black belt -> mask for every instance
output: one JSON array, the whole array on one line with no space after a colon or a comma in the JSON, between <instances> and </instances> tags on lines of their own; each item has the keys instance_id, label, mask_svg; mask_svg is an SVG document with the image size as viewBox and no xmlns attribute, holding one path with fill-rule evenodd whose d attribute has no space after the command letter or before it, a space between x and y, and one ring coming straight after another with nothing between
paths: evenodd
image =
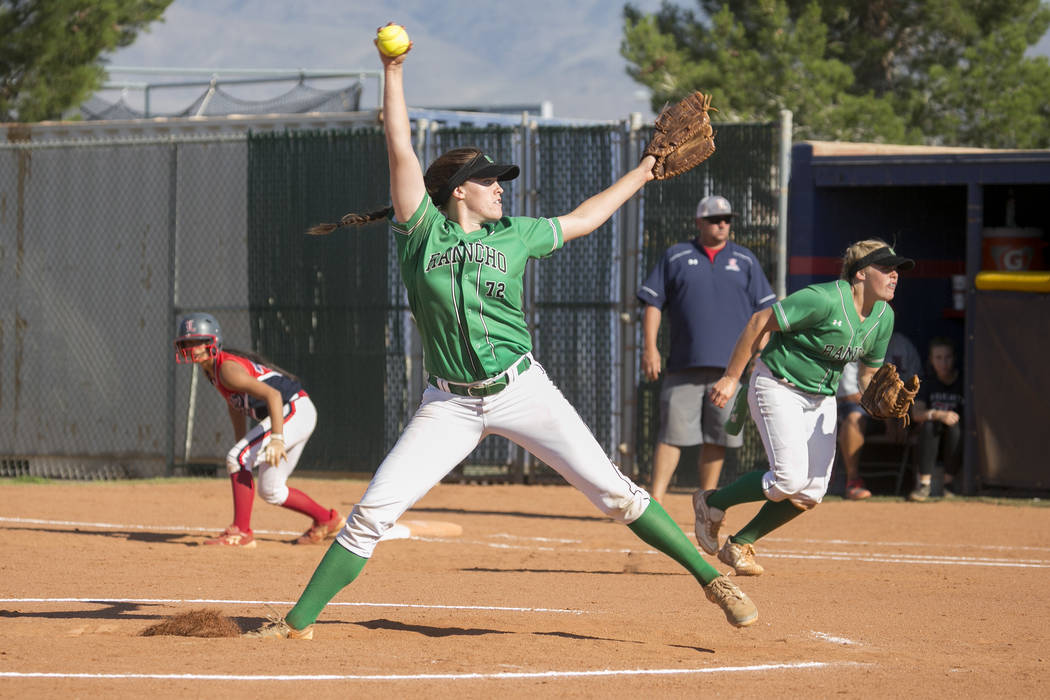
<instances>
[{"instance_id":1,"label":"black belt","mask_svg":"<svg viewBox=\"0 0 1050 700\"><path fill-rule=\"evenodd\" d=\"M488 397L499 393L503 390L522 373L529 369L531 365L530 355L525 355L509 368L499 375L495 380L482 384L467 384L450 382L446 380L443 382L446 386L442 387L442 380L433 376L429 376L429 383L435 387L456 395L468 397ZM511 370L517 369L515 376L511 378Z\"/></svg>"}]
</instances>

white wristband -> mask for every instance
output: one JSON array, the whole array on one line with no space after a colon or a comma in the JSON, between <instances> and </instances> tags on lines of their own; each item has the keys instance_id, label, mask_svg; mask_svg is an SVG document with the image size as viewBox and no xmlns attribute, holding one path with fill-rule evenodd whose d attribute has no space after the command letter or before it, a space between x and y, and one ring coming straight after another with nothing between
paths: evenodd
<instances>
[{"instance_id":1,"label":"white wristband","mask_svg":"<svg viewBox=\"0 0 1050 700\"><path fill-rule=\"evenodd\" d=\"M283 434L281 434L271 433L270 438L271 440L275 439L279 440L283 442L284 440Z\"/></svg>"}]
</instances>

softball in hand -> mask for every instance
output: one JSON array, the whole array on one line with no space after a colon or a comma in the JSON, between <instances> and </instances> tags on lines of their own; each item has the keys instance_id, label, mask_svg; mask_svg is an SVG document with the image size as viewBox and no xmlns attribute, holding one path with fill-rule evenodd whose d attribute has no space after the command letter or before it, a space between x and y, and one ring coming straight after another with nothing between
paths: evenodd
<instances>
[{"instance_id":1,"label":"softball in hand","mask_svg":"<svg viewBox=\"0 0 1050 700\"><path fill-rule=\"evenodd\" d=\"M377 33L376 42L377 46L382 53L390 57L395 57L399 56L407 51L410 45L410 39L406 31L403 26L391 23L379 29Z\"/></svg>"}]
</instances>

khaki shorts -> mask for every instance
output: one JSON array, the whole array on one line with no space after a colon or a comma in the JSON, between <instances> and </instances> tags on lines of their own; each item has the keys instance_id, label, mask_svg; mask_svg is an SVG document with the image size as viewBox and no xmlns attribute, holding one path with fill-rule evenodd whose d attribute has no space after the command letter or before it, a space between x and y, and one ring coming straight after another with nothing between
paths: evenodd
<instances>
[{"instance_id":1,"label":"khaki shorts","mask_svg":"<svg viewBox=\"0 0 1050 700\"><path fill-rule=\"evenodd\" d=\"M701 444L712 444L735 448L743 445L743 433L733 436L726 434L724 426L732 411L732 400L723 408L719 408L712 403L709 396L709 390L724 374L724 369L703 367L665 374L660 397L660 428L657 438L659 442L676 446L691 446Z\"/></svg>"}]
</instances>

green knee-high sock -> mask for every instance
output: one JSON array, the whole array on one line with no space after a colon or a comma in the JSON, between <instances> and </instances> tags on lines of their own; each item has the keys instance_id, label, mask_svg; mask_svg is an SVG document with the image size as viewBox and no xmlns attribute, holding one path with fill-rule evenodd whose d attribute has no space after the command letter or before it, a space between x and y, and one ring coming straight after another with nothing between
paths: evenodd
<instances>
[{"instance_id":1,"label":"green knee-high sock","mask_svg":"<svg viewBox=\"0 0 1050 700\"><path fill-rule=\"evenodd\" d=\"M334 596L357 577L368 560L351 552L337 542L333 542L312 576L306 588L296 604L285 618L290 627L301 630L314 623L323 609Z\"/></svg>"},{"instance_id":2,"label":"green knee-high sock","mask_svg":"<svg viewBox=\"0 0 1050 700\"><path fill-rule=\"evenodd\" d=\"M732 506L750 502L760 501L766 499L762 486L762 480L765 470L756 470L744 474L731 483L709 495L707 499L708 505L724 511Z\"/></svg>"},{"instance_id":3,"label":"green knee-high sock","mask_svg":"<svg viewBox=\"0 0 1050 700\"><path fill-rule=\"evenodd\" d=\"M743 543L752 544L762 537L790 521L804 512L787 499L777 502L767 501L750 522L734 535L729 538L735 543Z\"/></svg>"},{"instance_id":4,"label":"green knee-high sock","mask_svg":"<svg viewBox=\"0 0 1050 700\"><path fill-rule=\"evenodd\" d=\"M652 499L649 505L640 517L627 526L643 541L669 556L686 568L702 585L706 585L721 574L704 560L696 548L659 503Z\"/></svg>"}]
</instances>

